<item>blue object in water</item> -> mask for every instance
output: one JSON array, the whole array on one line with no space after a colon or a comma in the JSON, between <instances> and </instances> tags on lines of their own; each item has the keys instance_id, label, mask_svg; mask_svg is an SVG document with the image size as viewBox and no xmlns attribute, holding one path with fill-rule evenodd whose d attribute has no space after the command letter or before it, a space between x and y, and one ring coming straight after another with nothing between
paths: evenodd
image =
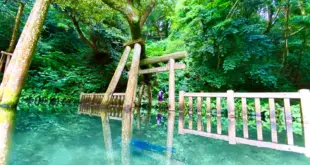
<instances>
[{"instance_id":1,"label":"blue object in water","mask_svg":"<svg viewBox=\"0 0 310 165\"><path fill-rule=\"evenodd\" d=\"M172 148L168 148L163 146L153 144L140 140L133 140L132 138L131 143L131 145L135 147L140 151L146 150L149 151L161 153L172 152L174 153L176 151Z\"/></svg>"}]
</instances>

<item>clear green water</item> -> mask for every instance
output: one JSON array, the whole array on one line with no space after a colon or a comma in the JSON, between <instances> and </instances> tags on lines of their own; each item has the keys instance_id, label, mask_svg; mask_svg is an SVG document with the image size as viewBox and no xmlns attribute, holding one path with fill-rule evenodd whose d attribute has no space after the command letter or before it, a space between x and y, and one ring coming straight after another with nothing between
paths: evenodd
<instances>
[{"instance_id":1,"label":"clear green water","mask_svg":"<svg viewBox=\"0 0 310 165\"><path fill-rule=\"evenodd\" d=\"M100 165L109 164L106 158L101 122L100 118L74 114L63 114L24 112L19 111L16 118L16 123L10 152L9 165ZM310 159L301 154L287 152L283 152L270 149L259 148L245 145L230 145L225 141L218 140L192 135L177 135L177 125L175 125L174 143L172 147L176 150L172 158L172 164L199 165L213 164L228 165L310 165ZM134 129L133 134L134 139L142 140L154 144L164 146L166 145L166 139L167 127L163 125L157 128L155 120L153 116L151 126L147 128L143 126L141 131ZM138 151L135 147L131 147L131 164L135 164L156 165L165 164L165 154L148 151ZM121 140L121 121L111 121L110 124L112 132L114 155L116 159L115 164L121 164L121 148L120 144Z\"/></svg>"}]
</instances>

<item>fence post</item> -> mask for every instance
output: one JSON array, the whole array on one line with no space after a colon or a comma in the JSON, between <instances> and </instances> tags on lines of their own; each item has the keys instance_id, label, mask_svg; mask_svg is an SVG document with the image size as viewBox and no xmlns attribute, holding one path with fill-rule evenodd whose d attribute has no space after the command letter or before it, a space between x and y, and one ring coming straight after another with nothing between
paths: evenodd
<instances>
[{"instance_id":1,"label":"fence post","mask_svg":"<svg viewBox=\"0 0 310 165\"><path fill-rule=\"evenodd\" d=\"M310 91L307 89L301 89L300 91L299 89L301 104L301 109L303 121L304 133L305 146L306 150L305 151L305 155L308 157L310 157L310 101Z\"/></svg>"},{"instance_id":2,"label":"fence post","mask_svg":"<svg viewBox=\"0 0 310 165\"><path fill-rule=\"evenodd\" d=\"M184 128L184 93L185 93L184 91L180 91L179 94L179 132L178 130L179 134L184 134L183 130Z\"/></svg>"},{"instance_id":3,"label":"fence post","mask_svg":"<svg viewBox=\"0 0 310 165\"><path fill-rule=\"evenodd\" d=\"M234 91L232 90L228 90L227 93L227 98L228 114L228 121L229 119L228 127L229 143L230 144L236 144L236 138L235 140L236 135L235 124L235 117L234 108L235 110L234 101Z\"/></svg>"}]
</instances>

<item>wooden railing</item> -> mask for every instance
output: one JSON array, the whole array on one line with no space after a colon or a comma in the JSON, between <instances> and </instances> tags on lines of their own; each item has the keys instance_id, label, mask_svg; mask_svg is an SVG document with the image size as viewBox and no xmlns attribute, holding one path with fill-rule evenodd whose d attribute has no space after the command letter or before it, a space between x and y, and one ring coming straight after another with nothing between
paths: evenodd
<instances>
[{"instance_id":1,"label":"wooden railing","mask_svg":"<svg viewBox=\"0 0 310 165\"><path fill-rule=\"evenodd\" d=\"M299 153L303 153L308 157L310 157L310 94L309 90L302 89L298 92L280 93L234 93L234 91L230 90L225 93L186 93L182 90L179 95L179 134L193 134L218 139L229 141L230 144L234 144L238 143L286 151L290 151ZM303 134L305 143L304 147L294 145L294 138L293 133L291 108L290 101L292 99L296 99L300 100L301 113L301 123L303 127ZM275 99L283 99L284 104L285 122L286 126L287 144L278 144L278 137L275 106ZM260 103L261 99L268 99L269 104L271 135L272 142L263 141L263 131L261 111L261 107ZM255 115L257 136L256 140L249 139L248 120L248 116L247 99L249 98L254 99L255 105ZM242 107L243 137L236 137L235 99L241 99ZM221 99L227 99L227 107L222 108L227 109L228 125L228 135L223 135L222 132ZM216 126L217 130L215 134L211 132L212 125L211 124L211 97L216 98ZM197 130L193 130L193 112L194 114L193 97L197 100L196 110L197 114ZM204 131L202 119L202 103L205 97L206 104L206 131ZM184 128L184 123L186 115L188 115L188 128ZM187 99L188 97L188 107L185 103Z\"/></svg>"},{"instance_id":2,"label":"wooden railing","mask_svg":"<svg viewBox=\"0 0 310 165\"><path fill-rule=\"evenodd\" d=\"M81 93L80 98L80 103L78 111L79 114L87 114L93 116L100 116L100 111L101 111L105 108L101 106L101 102L104 96L104 93ZM122 114L122 110L125 98L125 93L115 93L110 97L109 102L109 106L104 109L109 111L109 117L112 119L121 120Z\"/></svg>"},{"instance_id":3,"label":"wooden railing","mask_svg":"<svg viewBox=\"0 0 310 165\"><path fill-rule=\"evenodd\" d=\"M1 51L0 54L1 52L0 63L0 69L1 71L4 66L4 71L7 69L10 62L11 58L13 54L12 53L4 52L6 51ZM5 62L5 66L4 64Z\"/></svg>"}]
</instances>

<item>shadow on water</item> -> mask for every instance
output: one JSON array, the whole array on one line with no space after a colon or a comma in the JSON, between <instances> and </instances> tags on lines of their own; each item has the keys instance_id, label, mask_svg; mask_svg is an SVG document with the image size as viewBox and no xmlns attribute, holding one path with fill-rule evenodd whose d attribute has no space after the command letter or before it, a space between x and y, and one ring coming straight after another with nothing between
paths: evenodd
<instances>
[{"instance_id":1,"label":"shadow on water","mask_svg":"<svg viewBox=\"0 0 310 165\"><path fill-rule=\"evenodd\" d=\"M36 107L31 107L30 112L23 112L23 110L30 110L19 107L20 111L17 112L12 146L10 152L9 165L95 165L110 164L106 156L107 154L105 147L100 116L79 115L76 113L45 113L36 111ZM289 165L293 164L300 165L309 165L310 161L304 155L254 147L245 145L229 145L227 142L193 135L178 135L176 121L175 126L173 144L173 149L167 149L166 145L167 141L167 120L160 126L156 126L155 116L151 116L151 123L147 125L143 122L140 130L136 129L136 119L134 122L130 147L130 164L153 165L167 164L166 159L167 150L172 152L171 164L181 164L190 165L211 164L230 165L234 164L269 165ZM121 137L122 125L121 121L117 120L110 120L110 125L114 162L114 164L121 164L121 155L122 141ZM62 106L60 111L65 111L73 108L77 109L77 106ZM47 110L50 105L46 105Z\"/></svg>"}]
</instances>

